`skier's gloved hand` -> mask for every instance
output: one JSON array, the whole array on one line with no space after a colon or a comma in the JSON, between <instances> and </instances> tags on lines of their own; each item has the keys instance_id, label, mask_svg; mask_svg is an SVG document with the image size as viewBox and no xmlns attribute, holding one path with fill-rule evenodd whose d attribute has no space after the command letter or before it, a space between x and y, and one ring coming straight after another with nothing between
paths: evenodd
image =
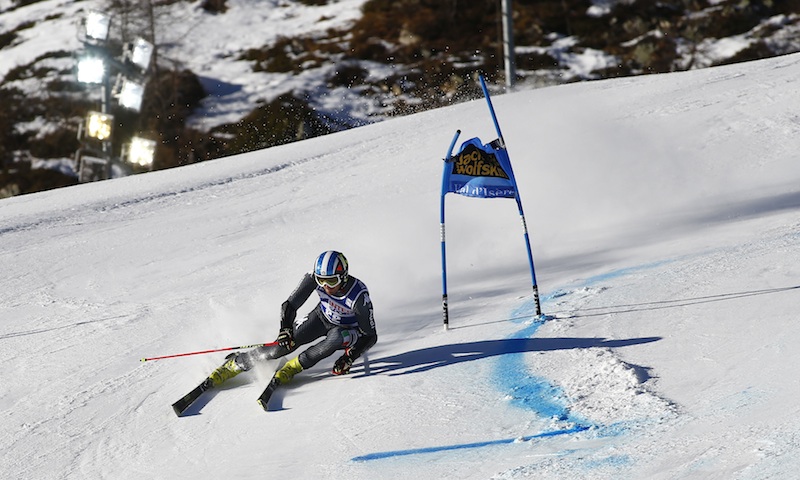
<instances>
[{"instance_id":1,"label":"skier's gloved hand","mask_svg":"<svg viewBox=\"0 0 800 480\"><path fill-rule=\"evenodd\" d=\"M280 330L280 331L276 341L281 346L289 350L293 350L295 343L292 332L292 329L288 328L284 328Z\"/></svg>"},{"instance_id":2,"label":"skier's gloved hand","mask_svg":"<svg viewBox=\"0 0 800 480\"><path fill-rule=\"evenodd\" d=\"M336 361L332 370L332 374L337 375L343 375L348 374L352 365L354 361L350 354L350 349L347 349L343 355L338 359Z\"/></svg>"}]
</instances>

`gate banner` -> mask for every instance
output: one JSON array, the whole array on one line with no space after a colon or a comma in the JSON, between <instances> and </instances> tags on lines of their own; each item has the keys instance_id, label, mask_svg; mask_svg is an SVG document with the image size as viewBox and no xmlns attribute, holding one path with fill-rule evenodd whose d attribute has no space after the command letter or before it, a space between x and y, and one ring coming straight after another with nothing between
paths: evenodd
<instances>
[{"instance_id":1,"label":"gate banner","mask_svg":"<svg viewBox=\"0 0 800 480\"><path fill-rule=\"evenodd\" d=\"M500 140L496 140L488 144L482 144L479 138L473 138L463 143L459 152L447 159L443 174L442 195L450 192L470 197L483 198L516 198L517 188L507 150L501 146Z\"/></svg>"}]
</instances>

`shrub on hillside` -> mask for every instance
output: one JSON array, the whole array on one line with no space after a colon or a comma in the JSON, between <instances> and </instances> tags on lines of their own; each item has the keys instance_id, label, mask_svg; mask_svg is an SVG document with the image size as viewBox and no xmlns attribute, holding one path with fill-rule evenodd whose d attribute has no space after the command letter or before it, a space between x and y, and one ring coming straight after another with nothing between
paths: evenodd
<instances>
[{"instance_id":1,"label":"shrub on hillside","mask_svg":"<svg viewBox=\"0 0 800 480\"><path fill-rule=\"evenodd\" d=\"M296 98L290 94L285 94L271 102L261 104L249 114L238 122L222 126L212 129L211 134L221 143L224 154L229 155L256 150L293 142L304 138L308 138L330 133L331 129L318 117L313 109L303 100Z\"/></svg>"},{"instance_id":2,"label":"shrub on hillside","mask_svg":"<svg viewBox=\"0 0 800 480\"><path fill-rule=\"evenodd\" d=\"M146 88L141 114L128 123L133 130L143 133L147 137L157 139L156 160L155 168L159 169L188 164L215 158L215 148L207 135L193 131L186 126L186 120L200 104L206 93L196 75L188 70L174 70L160 69L152 76Z\"/></svg>"}]
</instances>

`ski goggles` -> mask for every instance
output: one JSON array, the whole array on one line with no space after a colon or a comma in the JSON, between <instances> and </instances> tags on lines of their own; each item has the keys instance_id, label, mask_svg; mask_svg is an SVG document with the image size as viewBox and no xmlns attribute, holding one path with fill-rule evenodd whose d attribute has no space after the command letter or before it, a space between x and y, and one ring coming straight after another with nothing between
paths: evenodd
<instances>
[{"instance_id":1,"label":"ski goggles","mask_svg":"<svg viewBox=\"0 0 800 480\"><path fill-rule=\"evenodd\" d=\"M322 276L314 275L315 280L317 284L321 287L325 287L334 288L342 283L342 278L340 275L328 276Z\"/></svg>"}]
</instances>

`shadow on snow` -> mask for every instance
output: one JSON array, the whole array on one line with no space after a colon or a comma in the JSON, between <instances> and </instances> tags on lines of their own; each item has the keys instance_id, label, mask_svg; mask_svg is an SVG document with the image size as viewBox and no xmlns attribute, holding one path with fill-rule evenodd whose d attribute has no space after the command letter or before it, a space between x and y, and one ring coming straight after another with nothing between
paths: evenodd
<instances>
[{"instance_id":1,"label":"shadow on snow","mask_svg":"<svg viewBox=\"0 0 800 480\"><path fill-rule=\"evenodd\" d=\"M435 368L502 355L519 353L591 348L616 348L653 342L661 339L661 337L646 337L633 339L613 340L602 338L515 338L496 340L490 340L438 346L406 352L396 355L370 360L371 374L380 374L401 375L424 372Z\"/></svg>"}]
</instances>

